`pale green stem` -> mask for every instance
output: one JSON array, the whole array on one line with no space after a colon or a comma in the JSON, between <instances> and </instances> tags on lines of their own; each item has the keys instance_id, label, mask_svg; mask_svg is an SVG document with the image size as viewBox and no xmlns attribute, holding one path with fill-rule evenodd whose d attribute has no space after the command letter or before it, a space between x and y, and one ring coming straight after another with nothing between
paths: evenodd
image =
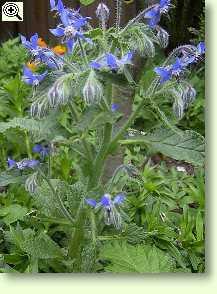
<instances>
[{"instance_id":1,"label":"pale green stem","mask_svg":"<svg viewBox=\"0 0 217 294\"><path fill-rule=\"evenodd\" d=\"M92 209L90 213L91 225L92 239L94 246L96 243L97 238L96 236L97 234L96 233L97 231L95 219L95 215L93 210Z\"/></svg>"},{"instance_id":2,"label":"pale green stem","mask_svg":"<svg viewBox=\"0 0 217 294\"><path fill-rule=\"evenodd\" d=\"M25 130L24 134L25 132L25 141L26 147L28 158L32 158L32 154L31 150L30 143L27 132Z\"/></svg>"}]
</instances>

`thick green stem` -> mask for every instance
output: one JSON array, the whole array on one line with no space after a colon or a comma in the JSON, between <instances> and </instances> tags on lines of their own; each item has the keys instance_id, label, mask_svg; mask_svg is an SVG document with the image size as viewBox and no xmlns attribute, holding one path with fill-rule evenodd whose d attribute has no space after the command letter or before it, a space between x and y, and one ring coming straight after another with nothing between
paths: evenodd
<instances>
[{"instance_id":1,"label":"thick green stem","mask_svg":"<svg viewBox=\"0 0 217 294\"><path fill-rule=\"evenodd\" d=\"M72 235L69 246L69 250L68 254L70 257L70 258L75 260L73 270L75 272L79 272L81 263L81 255L83 246L84 234L85 215L85 211L83 207L83 199L82 199L79 206L75 223L75 229Z\"/></svg>"},{"instance_id":2,"label":"thick green stem","mask_svg":"<svg viewBox=\"0 0 217 294\"><path fill-rule=\"evenodd\" d=\"M107 123L104 128L104 136L102 144L99 152L95 160L94 167L94 174L90 179L88 186L88 189L93 188L94 188L99 185L98 184L101 178L104 165L110 143L111 138L112 126L111 124Z\"/></svg>"}]
</instances>

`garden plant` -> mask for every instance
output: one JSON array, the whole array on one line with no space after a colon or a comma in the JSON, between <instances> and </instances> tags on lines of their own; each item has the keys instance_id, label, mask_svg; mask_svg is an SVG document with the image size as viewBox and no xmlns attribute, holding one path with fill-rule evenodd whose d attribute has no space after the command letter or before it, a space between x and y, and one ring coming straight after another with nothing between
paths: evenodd
<instances>
[{"instance_id":1,"label":"garden plant","mask_svg":"<svg viewBox=\"0 0 217 294\"><path fill-rule=\"evenodd\" d=\"M181 45L156 63L155 55L169 44L169 34L160 25L161 17L167 17L173 8L170 0L162 0L144 9L127 23L122 25L122 0L116 0L116 24L108 28L110 10L102 1L96 10L99 27L93 28L90 23L91 19L81 15L80 11L66 7L61 0L50 0L51 11L58 20L56 27L50 29L50 33L56 38L58 46L51 48L36 33L29 38L20 35L21 45L16 45L22 58L16 63L23 64L22 77L11 69L9 73L11 80L0 84L5 98L0 100L1 171L0 178L0 267L2 272L117 272L151 273L156 272L204 272L204 144L203 131L191 129L185 124L185 113L197 100L197 89L191 85L192 76L204 58L205 46L203 39L194 44ZM174 166L169 170L164 162L154 167L152 157L157 154L162 158L170 158L193 169L193 173L181 172ZM143 127L135 128L136 123L142 114L145 118ZM190 125L195 126L191 119L196 117L189 113Z\"/></svg>"}]
</instances>

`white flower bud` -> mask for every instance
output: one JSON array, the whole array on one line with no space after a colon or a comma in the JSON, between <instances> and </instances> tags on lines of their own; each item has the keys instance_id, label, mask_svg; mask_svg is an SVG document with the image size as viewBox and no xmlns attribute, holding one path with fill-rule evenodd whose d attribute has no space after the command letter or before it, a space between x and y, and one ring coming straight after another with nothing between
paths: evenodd
<instances>
[{"instance_id":1,"label":"white flower bud","mask_svg":"<svg viewBox=\"0 0 217 294\"><path fill-rule=\"evenodd\" d=\"M185 90L183 96L183 100L185 104L185 108L187 108L190 103L192 103L195 99L196 95L196 91L192 86L188 86Z\"/></svg>"},{"instance_id":2,"label":"white flower bud","mask_svg":"<svg viewBox=\"0 0 217 294\"><path fill-rule=\"evenodd\" d=\"M105 4L101 2L101 4L100 2L96 10L96 14L98 18L102 23L106 23L108 21L110 12L109 13L109 9Z\"/></svg>"},{"instance_id":3,"label":"white flower bud","mask_svg":"<svg viewBox=\"0 0 217 294\"><path fill-rule=\"evenodd\" d=\"M94 71L91 71L85 84L83 90L83 94L84 100L87 105L96 104L98 104L101 100L103 96L103 91L101 83L96 79L96 75Z\"/></svg>"},{"instance_id":4,"label":"white flower bud","mask_svg":"<svg viewBox=\"0 0 217 294\"><path fill-rule=\"evenodd\" d=\"M173 111L175 115L178 119L181 119L183 117L184 113L184 103L182 99L180 99L176 100L173 104Z\"/></svg>"},{"instance_id":5,"label":"white flower bud","mask_svg":"<svg viewBox=\"0 0 217 294\"><path fill-rule=\"evenodd\" d=\"M160 27L157 27L157 37L159 44L162 48L166 48L168 46L169 38L169 33L168 35L167 31Z\"/></svg>"}]
</instances>

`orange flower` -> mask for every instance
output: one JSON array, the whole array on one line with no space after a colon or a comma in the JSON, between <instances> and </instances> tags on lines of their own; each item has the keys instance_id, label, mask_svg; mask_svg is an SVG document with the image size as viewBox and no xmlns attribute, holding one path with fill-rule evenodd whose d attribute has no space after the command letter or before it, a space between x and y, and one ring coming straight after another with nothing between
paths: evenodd
<instances>
[{"instance_id":1,"label":"orange flower","mask_svg":"<svg viewBox=\"0 0 217 294\"><path fill-rule=\"evenodd\" d=\"M34 62L29 62L25 65L32 71L33 71L33 72L37 70L37 68L38 64Z\"/></svg>"},{"instance_id":2,"label":"orange flower","mask_svg":"<svg viewBox=\"0 0 217 294\"><path fill-rule=\"evenodd\" d=\"M41 38L39 38L38 41L38 46L43 47L41 48L46 48L47 46L46 42Z\"/></svg>"},{"instance_id":3,"label":"orange flower","mask_svg":"<svg viewBox=\"0 0 217 294\"><path fill-rule=\"evenodd\" d=\"M52 51L56 54L62 55L66 53L66 47L62 45L58 45L54 47L53 46Z\"/></svg>"}]
</instances>

